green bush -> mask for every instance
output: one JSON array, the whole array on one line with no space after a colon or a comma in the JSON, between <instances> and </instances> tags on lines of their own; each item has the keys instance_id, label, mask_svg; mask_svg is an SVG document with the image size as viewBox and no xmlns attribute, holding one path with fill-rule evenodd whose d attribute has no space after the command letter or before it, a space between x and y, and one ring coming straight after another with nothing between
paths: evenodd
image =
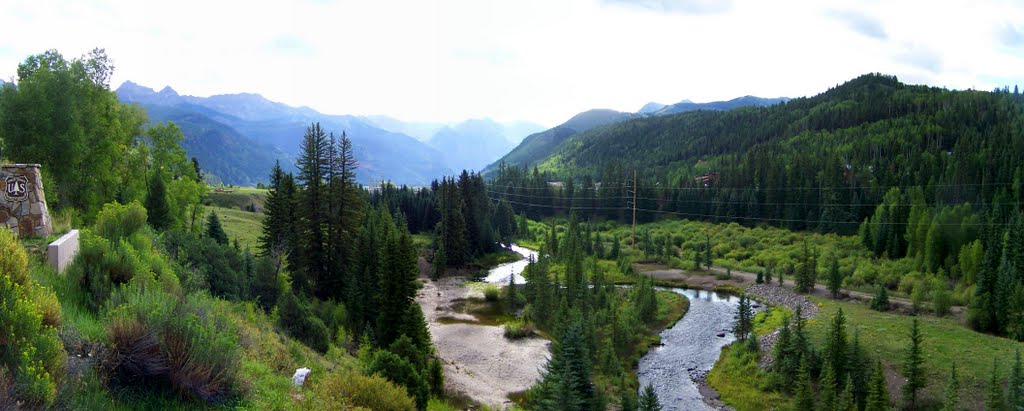
<instances>
[{"instance_id":1,"label":"green bush","mask_svg":"<svg viewBox=\"0 0 1024 411\"><path fill-rule=\"evenodd\" d=\"M93 310L99 310L117 286L128 283L138 276L140 281L156 280L169 292L180 292L180 285L175 274L164 258L154 252L148 238L140 236L132 237L130 241L120 238L114 242L104 237L95 235L87 229L82 232L80 249L68 271L68 278L86 291L89 297L85 304Z\"/></svg>"},{"instance_id":2,"label":"green bush","mask_svg":"<svg viewBox=\"0 0 1024 411\"><path fill-rule=\"evenodd\" d=\"M378 350L373 354L369 363L364 365L367 375L379 375L405 388L408 393L415 398L416 408L420 410L425 410L429 397L429 385L412 364L404 358L388 350Z\"/></svg>"},{"instance_id":3,"label":"green bush","mask_svg":"<svg viewBox=\"0 0 1024 411\"><path fill-rule=\"evenodd\" d=\"M351 409L351 407L362 407L378 411L410 411L416 409L416 404L403 387L397 385L380 376L375 375L366 376L353 372L336 372L327 375L322 380L312 379L312 390L310 402L317 404L320 409L330 410Z\"/></svg>"},{"instance_id":4,"label":"green bush","mask_svg":"<svg viewBox=\"0 0 1024 411\"><path fill-rule=\"evenodd\" d=\"M97 217L95 225L95 232L100 236L114 242L130 237L145 226L147 219L147 213L145 208L137 202L134 202L124 205L115 202L104 205Z\"/></svg>"},{"instance_id":5,"label":"green bush","mask_svg":"<svg viewBox=\"0 0 1024 411\"><path fill-rule=\"evenodd\" d=\"M522 320L515 320L504 323L504 336L509 339L515 340L531 336L534 334L534 326Z\"/></svg>"},{"instance_id":6,"label":"green bush","mask_svg":"<svg viewBox=\"0 0 1024 411\"><path fill-rule=\"evenodd\" d=\"M105 319L109 348L102 361L103 374L112 385L146 388L168 389L186 397L210 403L223 403L241 394L239 375L241 364L241 352L235 324L228 316L216 310L212 298L201 294L179 297L165 292L156 287L133 284L120 287L111 297L107 305Z\"/></svg>"},{"instance_id":7,"label":"green bush","mask_svg":"<svg viewBox=\"0 0 1024 411\"><path fill-rule=\"evenodd\" d=\"M64 375L66 354L55 330L60 320L60 307L54 303L53 293L38 286L28 277L27 254L10 230L0 230L0 343L0 405L13 399L31 407L40 407L50 404L55 399L57 383Z\"/></svg>"},{"instance_id":8,"label":"green bush","mask_svg":"<svg viewBox=\"0 0 1024 411\"><path fill-rule=\"evenodd\" d=\"M488 285L483 289L484 296L486 301L490 302L494 302L498 300L499 294L499 290L496 286L492 285Z\"/></svg>"},{"instance_id":9,"label":"green bush","mask_svg":"<svg viewBox=\"0 0 1024 411\"><path fill-rule=\"evenodd\" d=\"M329 331L323 321L317 318L309 306L289 290L282 294L278 307L278 326L291 336L301 341L310 347L322 353L326 353L329 347L330 337Z\"/></svg>"}]
</instances>

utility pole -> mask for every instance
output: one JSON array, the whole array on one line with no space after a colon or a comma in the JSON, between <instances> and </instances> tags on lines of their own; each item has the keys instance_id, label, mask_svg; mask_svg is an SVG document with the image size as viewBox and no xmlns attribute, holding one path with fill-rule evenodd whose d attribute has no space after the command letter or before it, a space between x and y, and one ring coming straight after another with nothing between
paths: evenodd
<instances>
[{"instance_id":1,"label":"utility pole","mask_svg":"<svg viewBox=\"0 0 1024 411\"><path fill-rule=\"evenodd\" d=\"M637 173L634 169L633 190L633 202L632 225L632 242L633 250L636 251L635 242L636 213L637 199L636 201L637 189Z\"/></svg>"}]
</instances>

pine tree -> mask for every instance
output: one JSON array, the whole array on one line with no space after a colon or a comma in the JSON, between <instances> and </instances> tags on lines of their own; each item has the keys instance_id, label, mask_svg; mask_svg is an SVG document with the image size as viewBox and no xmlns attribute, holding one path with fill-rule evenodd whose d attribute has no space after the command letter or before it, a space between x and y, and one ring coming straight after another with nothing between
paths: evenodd
<instances>
[{"instance_id":1,"label":"pine tree","mask_svg":"<svg viewBox=\"0 0 1024 411\"><path fill-rule=\"evenodd\" d=\"M803 246L803 250L798 271L795 278L797 292L804 293L808 293L814 288L817 275L816 270L816 264L815 259L809 249L806 240Z\"/></svg>"},{"instance_id":2,"label":"pine tree","mask_svg":"<svg viewBox=\"0 0 1024 411\"><path fill-rule=\"evenodd\" d=\"M621 390L620 401L620 411L637 411L638 406L637 402L638 402L636 391L628 388L629 387L625 387Z\"/></svg>"},{"instance_id":3,"label":"pine tree","mask_svg":"<svg viewBox=\"0 0 1024 411\"><path fill-rule=\"evenodd\" d=\"M835 381L838 383L846 378L848 359L847 335L845 326L846 324L846 319L842 309L840 308L833 317L829 329L829 339L827 340L824 354L827 361L832 364L835 374Z\"/></svg>"},{"instance_id":4,"label":"pine tree","mask_svg":"<svg viewBox=\"0 0 1024 411\"><path fill-rule=\"evenodd\" d=\"M865 374L870 366L868 363L859 339L859 331L855 331L850 346L847 364L848 376L847 380L853 384L853 397L856 405L861 408L864 404L867 396L867 384L868 376Z\"/></svg>"},{"instance_id":5,"label":"pine tree","mask_svg":"<svg viewBox=\"0 0 1024 411\"><path fill-rule=\"evenodd\" d=\"M300 152L297 160L298 174L296 178L300 189L297 196L295 229L297 233L299 255L293 270L293 288L304 293L311 293L316 285L316 281L325 277L327 268L325 263L327 257L325 227L327 223L325 216L327 209L327 194L324 186L326 166L329 160L327 156L328 144L327 136L318 122L307 128L300 146Z\"/></svg>"},{"instance_id":6,"label":"pine tree","mask_svg":"<svg viewBox=\"0 0 1024 411\"><path fill-rule=\"evenodd\" d=\"M988 394L986 398L986 410L1002 410L1005 406L1003 399L1002 381L999 377L998 366L998 360L993 358L993 367L988 389Z\"/></svg>"},{"instance_id":7,"label":"pine tree","mask_svg":"<svg viewBox=\"0 0 1024 411\"><path fill-rule=\"evenodd\" d=\"M433 260L432 273L432 279L435 281L442 277L445 272L447 265L443 241L437 241L436 247Z\"/></svg>"},{"instance_id":8,"label":"pine tree","mask_svg":"<svg viewBox=\"0 0 1024 411\"><path fill-rule=\"evenodd\" d=\"M516 288L517 288L515 281L514 282L515 276L510 274L509 278L509 282L507 286L507 306L508 312L514 315L517 308L517 301L518 297Z\"/></svg>"},{"instance_id":9,"label":"pine tree","mask_svg":"<svg viewBox=\"0 0 1024 411\"><path fill-rule=\"evenodd\" d=\"M771 284L773 279L772 273L773 269L773 265L769 265L764 271L764 283L769 284Z\"/></svg>"},{"instance_id":10,"label":"pine tree","mask_svg":"<svg viewBox=\"0 0 1024 411\"><path fill-rule=\"evenodd\" d=\"M705 254L703 261L706 265L708 270L710 270L713 264L712 250L709 233L706 233L706 241L704 250Z\"/></svg>"},{"instance_id":11,"label":"pine tree","mask_svg":"<svg viewBox=\"0 0 1024 411\"><path fill-rule=\"evenodd\" d=\"M858 410L856 401L854 397L854 385L851 379L847 379L844 389L840 394L836 402L834 409L837 411L856 411Z\"/></svg>"},{"instance_id":12,"label":"pine tree","mask_svg":"<svg viewBox=\"0 0 1024 411\"><path fill-rule=\"evenodd\" d=\"M927 381L923 364L924 360L922 350L922 336L919 327L919 322L917 318L913 318L912 322L906 356L903 368L903 372L904 376L907 380L901 389L905 400L908 404L910 409L917 409L917 392L926 385Z\"/></svg>"},{"instance_id":13,"label":"pine tree","mask_svg":"<svg viewBox=\"0 0 1024 411\"><path fill-rule=\"evenodd\" d=\"M876 293L871 302L871 309L878 311L888 311L889 307L888 291L884 284L878 284L876 289Z\"/></svg>"},{"instance_id":14,"label":"pine tree","mask_svg":"<svg viewBox=\"0 0 1024 411\"><path fill-rule=\"evenodd\" d=\"M648 383L639 397L639 402L638 411L661 411L662 407L659 401L652 385Z\"/></svg>"},{"instance_id":15,"label":"pine tree","mask_svg":"<svg viewBox=\"0 0 1024 411\"><path fill-rule=\"evenodd\" d=\"M745 341L753 330L753 323L752 325L753 315L749 298L745 293L740 295L737 310L738 308L738 319L736 324L734 327L734 333L739 341Z\"/></svg>"},{"instance_id":16,"label":"pine tree","mask_svg":"<svg viewBox=\"0 0 1024 411\"><path fill-rule=\"evenodd\" d=\"M270 178L270 183L264 203L264 217L262 221L262 231L258 241L259 255L272 257L279 263L282 256L286 254L286 242L289 237L288 233L293 230L292 224L291 213L293 206L293 200L287 192L283 191L284 180L286 176L278 161L272 170Z\"/></svg>"},{"instance_id":17,"label":"pine tree","mask_svg":"<svg viewBox=\"0 0 1024 411\"><path fill-rule=\"evenodd\" d=\"M1022 390L1024 390L1024 375L1022 375L1022 363L1020 349L1018 348L1015 352L1015 359L1008 382L1007 395L1007 402L1013 410L1014 407L1020 408L1024 408L1024 395L1022 395Z\"/></svg>"},{"instance_id":18,"label":"pine tree","mask_svg":"<svg viewBox=\"0 0 1024 411\"><path fill-rule=\"evenodd\" d=\"M838 256L833 257L830 267L829 276L828 287L831 293L833 298L838 298L840 293L843 279L839 271Z\"/></svg>"},{"instance_id":19,"label":"pine tree","mask_svg":"<svg viewBox=\"0 0 1024 411\"><path fill-rule=\"evenodd\" d=\"M798 374L797 385L795 393L795 409L798 411L815 411L814 395L814 391L811 380L810 371L810 366L806 358L801 364Z\"/></svg>"},{"instance_id":20,"label":"pine tree","mask_svg":"<svg viewBox=\"0 0 1024 411\"><path fill-rule=\"evenodd\" d=\"M153 171L149 181L147 193L145 200L145 206L147 213L147 222L155 229L159 231L165 230L170 226L171 222L170 212L165 185L160 172Z\"/></svg>"},{"instance_id":21,"label":"pine tree","mask_svg":"<svg viewBox=\"0 0 1024 411\"><path fill-rule=\"evenodd\" d=\"M884 371L881 362L877 361L869 382L868 391L864 411L886 411L890 409L889 395L887 389Z\"/></svg>"},{"instance_id":22,"label":"pine tree","mask_svg":"<svg viewBox=\"0 0 1024 411\"><path fill-rule=\"evenodd\" d=\"M612 247L609 255L609 259L618 260L621 252L621 247L620 242L618 236L613 235L612 242Z\"/></svg>"},{"instance_id":23,"label":"pine tree","mask_svg":"<svg viewBox=\"0 0 1024 411\"><path fill-rule=\"evenodd\" d=\"M826 410L835 410L839 401L837 390L837 374L831 362L826 358L822 367L818 390L821 403L821 409Z\"/></svg>"},{"instance_id":24,"label":"pine tree","mask_svg":"<svg viewBox=\"0 0 1024 411\"><path fill-rule=\"evenodd\" d=\"M764 272L763 270L759 270L756 275L756 284L763 284L764 282Z\"/></svg>"},{"instance_id":25,"label":"pine tree","mask_svg":"<svg viewBox=\"0 0 1024 411\"><path fill-rule=\"evenodd\" d=\"M218 243L224 245L228 244L229 240L225 231L224 231L216 212L211 211L207 220L207 228L206 232L207 236L214 240Z\"/></svg>"},{"instance_id":26,"label":"pine tree","mask_svg":"<svg viewBox=\"0 0 1024 411\"><path fill-rule=\"evenodd\" d=\"M944 393L944 399L942 411L957 411L961 409L959 405L960 399L959 388L960 390L960 384L955 363L951 367L950 375L947 381Z\"/></svg>"}]
</instances>

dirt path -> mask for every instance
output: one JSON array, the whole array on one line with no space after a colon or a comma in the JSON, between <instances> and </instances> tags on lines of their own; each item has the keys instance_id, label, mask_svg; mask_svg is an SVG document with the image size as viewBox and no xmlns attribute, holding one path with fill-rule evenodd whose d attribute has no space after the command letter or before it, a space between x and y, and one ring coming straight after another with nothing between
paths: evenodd
<instances>
[{"instance_id":1,"label":"dirt path","mask_svg":"<svg viewBox=\"0 0 1024 411\"><path fill-rule=\"evenodd\" d=\"M467 280L463 277L447 277L435 282L428 279L416 298L427 320L432 340L444 364L446 390L464 394L476 401L503 409L509 403L508 394L528 389L539 378L541 370L549 356L549 341L541 338L530 338L514 341L504 338L502 327L464 323L477 321L472 315L455 311L453 302L470 297L482 298L482 294L461 285Z\"/></svg>"}]
</instances>

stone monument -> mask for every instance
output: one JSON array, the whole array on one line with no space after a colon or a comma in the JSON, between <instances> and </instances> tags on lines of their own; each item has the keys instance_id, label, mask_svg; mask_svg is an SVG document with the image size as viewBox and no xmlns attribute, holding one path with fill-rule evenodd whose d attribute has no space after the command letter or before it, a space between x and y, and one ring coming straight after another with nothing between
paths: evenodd
<instances>
[{"instance_id":1,"label":"stone monument","mask_svg":"<svg viewBox=\"0 0 1024 411\"><path fill-rule=\"evenodd\" d=\"M44 237L52 234L52 227L46 204L39 164L5 164L0 167L0 215L0 229L6 228L12 230L20 236L35 236Z\"/></svg>"}]
</instances>

